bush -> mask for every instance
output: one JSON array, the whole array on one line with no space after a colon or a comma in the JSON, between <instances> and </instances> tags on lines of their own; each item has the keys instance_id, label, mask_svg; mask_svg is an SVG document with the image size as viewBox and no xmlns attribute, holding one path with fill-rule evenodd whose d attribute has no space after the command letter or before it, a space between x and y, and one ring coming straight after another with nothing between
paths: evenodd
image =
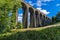
<instances>
[{"instance_id":1,"label":"bush","mask_svg":"<svg viewBox=\"0 0 60 40\"><path fill-rule=\"evenodd\" d=\"M2 26L0 29L0 33L10 32L10 26Z\"/></svg>"},{"instance_id":2,"label":"bush","mask_svg":"<svg viewBox=\"0 0 60 40\"><path fill-rule=\"evenodd\" d=\"M23 28L22 23L20 22L18 22L17 27L17 29L19 29Z\"/></svg>"}]
</instances>

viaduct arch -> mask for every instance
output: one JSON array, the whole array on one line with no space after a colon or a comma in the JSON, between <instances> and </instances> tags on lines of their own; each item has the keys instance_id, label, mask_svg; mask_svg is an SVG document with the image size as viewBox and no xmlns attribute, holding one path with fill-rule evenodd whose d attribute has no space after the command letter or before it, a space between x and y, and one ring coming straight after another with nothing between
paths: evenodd
<instances>
[{"instance_id":1,"label":"viaduct arch","mask_svg":"<svg viewBox=\"0 0 60 40\"><path fill-rule=\"evenodd\" d=\"M42 26L49 25L51 21L52 20L48 17L42 12L34 8L30 5L28 3L22 2L21 1L23 12L23 16L22 23L24 28L27 28L28 26L28 12L30 12L30 27L38 27Z\"/></svg>"}]
</instances>

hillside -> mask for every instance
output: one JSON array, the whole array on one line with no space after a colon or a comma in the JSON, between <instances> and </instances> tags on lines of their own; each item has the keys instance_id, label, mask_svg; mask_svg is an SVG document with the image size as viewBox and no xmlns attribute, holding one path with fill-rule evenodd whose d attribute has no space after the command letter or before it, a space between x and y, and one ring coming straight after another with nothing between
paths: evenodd
<instances>
[{"instance_id":1,"label":"hillside","mask_svg":"<svg viewBox=\"0 0 60 40\"><path fill-rule=\"evenodd\" d=\"M60 40L60 23L56 23L58 24L55 24L43 27L35 28L31 28L23 29L19 29L13 30L10 32L2 34L0 34L0 40Z\"/></svg>"}]
</instances>

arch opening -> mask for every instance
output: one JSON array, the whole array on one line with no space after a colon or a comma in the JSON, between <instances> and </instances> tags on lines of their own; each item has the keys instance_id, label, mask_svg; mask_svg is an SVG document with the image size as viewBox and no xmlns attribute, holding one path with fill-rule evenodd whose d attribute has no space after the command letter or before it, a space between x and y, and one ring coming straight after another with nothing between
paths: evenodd
<instances>
[{"instance_id":1,"label":"arch opening","mask_svg":"<svg viewBox=\"0 0 60 40\"><path fill-rule=\"evenodd\" d=\"M29 10L30 18L29 16L30 20L29 22L31 23L29 23L30 27L34 27L34 21L33 23L34 18L33 20L34 13L34 9L30 7L29 6Z\"/></svg>"},{"instance_id":2,"label":"arch opening","mask_svg":"<svg viewBox=\"0 0 60 40\"><path fill-rule=\"evenodd\" d=\"M41 19L42 15L40 12L40 17Z\"/></svg>"},{"instance_id":3,"label":"arch opening","mask_svg":"<svg viewBox=\"0 0 60 40\"><path fill-rule=\"evenodd\" d=\"M21 22L23 27L26 28L27 28L27 23L28 25L27 20L27 16L26 18L27 14L27 8L26 4L25 4L22 2L21 1L22 7L18 9L18 14L19 12L18 17L18 21Z\"/></svg>"},{"instance_id":4,"label":"arch opening","mask_svg":"<svg viewBox=\"0 0 60 40\"><path fill-rule=\"evenodd\" d=\"M36 27L39 27L39 16L38 18L39 12L37 11L35 11L36 23Z\"/></svg>"}]
</instances>

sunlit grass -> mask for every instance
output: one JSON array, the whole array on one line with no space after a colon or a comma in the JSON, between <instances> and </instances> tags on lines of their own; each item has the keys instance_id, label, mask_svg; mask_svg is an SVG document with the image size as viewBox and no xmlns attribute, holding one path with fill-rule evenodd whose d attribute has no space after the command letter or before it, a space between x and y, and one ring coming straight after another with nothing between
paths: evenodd
<instances>
[{"instance_id":1,"label":"sunlit grass","mask_svg":"<svg viewBox=\"0 0 60 40\"><path fill-rule=\"evenodd\" d=\"M33 28L21 29L15 29L11 30L11 32L0 34L0 40L60 40L60 23L56 23L58 24L50 25L45 27Z\"/></svg>"}]
</instances>

